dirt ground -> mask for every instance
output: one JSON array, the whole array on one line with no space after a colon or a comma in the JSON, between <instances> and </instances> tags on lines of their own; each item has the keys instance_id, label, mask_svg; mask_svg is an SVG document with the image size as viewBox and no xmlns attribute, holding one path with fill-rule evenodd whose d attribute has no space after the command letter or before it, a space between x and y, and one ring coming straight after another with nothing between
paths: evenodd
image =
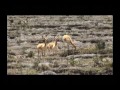
<instances>
[{"instance_id":1,"label":"dirt ground","mask_svg":"<svg viewBox=\"0 0 120 90\"><path fill-rule=\"evenodd\" d=\"M44 15L20 15L22 16L16 15L10 15L8 16L7 17L7 74L10 75L113 75L113 16L109 15ZM54 36L59 36L56 47L50 51L47 48L45 51L46 56L41 56L41 52L40 51L40 56L38 58L38 52L37 45L40 43L44 43L44 39L41 37L47 37L47 44L50 42L54 41ZM72 39L73 44L77 47L75 51L73 47L69 42L69 51L68 48L67 44L63 39L63 35L70 35Z\"/></svg>"}]
</instances>

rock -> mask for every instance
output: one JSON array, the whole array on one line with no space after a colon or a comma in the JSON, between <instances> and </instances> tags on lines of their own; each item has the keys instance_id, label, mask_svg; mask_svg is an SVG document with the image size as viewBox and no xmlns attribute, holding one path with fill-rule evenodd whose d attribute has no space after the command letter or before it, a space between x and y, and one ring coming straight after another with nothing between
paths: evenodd
<instances>
[{"instance_id":1,"label":"rock","mask_svg":"<svg viewBox=\"0 0 120 90\"><path fill-rule=\"evenodd\" d=\"M111 29L112 27L113 26L109 24L99 23L98 22L98 27L101 28L106 28Z\"/></svg>"},{"instance_id":2,"label":"rock","mask_svg":"<svg viewBox=\"0 0 120 90\"><path fill-rule=\"evenodd\" d=\"M51 64L47 63L39 63L38 66L41 67L42 65L50 67L48 66Z\"/></svg>"},{"instance_id":3,"label":"rock","mask_svg":"<svg viewBox=\"0 0 120 90\"><path fill-rule=\"evenodd\" d=\"M66 64L62 64L59 66L59 70L61 68L65 68L69 66Z\"/></svg>"},{"instance_id":4,"label":"rock","mask_svg":"<svg viewBox=\"0 0 120 90\"><path fill-rule=\"evenodd\" d=\"M7 66L14 67L18 64L15 62L10 62L12 63L7 63Z\"/></svg>"},{"instance_id":5,"label":"rock","mask_svg":"<svg viewBox=\"0 0 120 90\"><path fill-rule=\"evenodd\" d=\"M40 75L57 75L55 72L51 71L44 71L44 72L37 74Z\"/></svg>"},{"instance_id":6,"label":"rock","mask_svg":"<svg viewBox=\"0 0 120 90\"><path fill-rule=\"evenodd\" d=\"M82 54L80 55L74 55L74 58L91 58L97 55L95 54ZM73 55L71 55L67 56L68 59L72 59L73 57Z\"/></svg>"},{"instance_id":7,"label":"rock","mask_svg":"<svg viewBox=\"0 0 120 90\"><path fill-rule=\"evenodd\" d=\"M34 66L34 64L33 63L23 62L20 64L24 67L30 67L30 68Z\"/></svg>"},{"instance_id":8,"label":"rock","mask_svg":"<svg viewBox=\"0 0 120 90\"><path fill-rule=\"evenodd\" d=\"M105 62L112 62L112 58L110 58L106 57L108 58L103 58L102 61Z\"/></svg>"},{"instance_id":9,"label":"rock","mask_svg":"<svg viewBox=\"0 0 120 90\"><path fill-rule=\"evenodd\" d=\"M38 66L39 70L45 71L50 69L50 64L48 63L39 63Z\"/></svg>"},{"instance_id":10,"label":"rock","mask_svg":"<svg viewBox=\"0 0 120 90\"><path fill-rule=\"evenodd\" d=\"M80 61L81 58L75 58L74 61L78 61L76 62Z\"/></svg>"},{"instance_id":11,"label":"rock","mask_svg":"<svg viewBox=\"0 0 120 90\"><path fill-rule=\"evenodd\" d=\"M23 48L20 46L13 46L11 47L10 48L10 49L15 50L21 50Z\"/></svg>"}]
</instances>

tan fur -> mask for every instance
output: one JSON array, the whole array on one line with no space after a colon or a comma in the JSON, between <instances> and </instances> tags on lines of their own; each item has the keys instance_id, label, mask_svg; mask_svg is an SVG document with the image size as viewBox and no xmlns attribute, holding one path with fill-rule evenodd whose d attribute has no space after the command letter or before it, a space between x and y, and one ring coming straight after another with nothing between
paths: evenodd
<instances>
[{"instance_id":1,"label":"tan fur","mask_svg":"<svg viewBox=\"0 0 120 90\"><path fill-rule=\"evenodd\" d=\"M47 42L47 37L45 38L43 38L43 36L41 37L44 39L44 43L41 43L37 45L38 53L38 57L39 55L39 51L41 51L42 56L44 52L44 56L45 55L46 45L47 45L46 40Z\"/></svg>"},{"instance_id":2,"label":"tan fur","mask_svg":"<svg viewBox=\"0 0 120 90\"><path fill-rule=\"evenodd\" d=\"M54 37L55 41L53 41L47 44L46 48L50 51L51 50L53 50L54 52L54 50L57 45L57 39L58 38Z\"/></svg>"},{"instance_id":3,"label":"tan fur","mask_svg":"<svg viewBox=\"0 0 120 90\"><path fill-rule=\"evenodd\" d=\"M47 44L47 48L49 49L53 49L55 46L55 42L51 42Z\"/></svg>"},{"instance_id":4,"label":"tan fur","mask_svg":"<svg viewBox=\"0 0 120 90\"><path fill-rule=\"evenodd\" d=\"M37 49L43 50L44 48L45 50L45 43L41 43L37 45Z\"/></svg>"},{"instance_id":5,"label":"tan fur","mask_svg":"<svg viewBox=\"0 0 120 90\"><path fill-rule=\"evenodd\" d=\"M70 36L69 35L65 35L64 34L63 39L66 43L71 44L76 50L76 46L73 42Z\"/></svg>"}]
</instances>

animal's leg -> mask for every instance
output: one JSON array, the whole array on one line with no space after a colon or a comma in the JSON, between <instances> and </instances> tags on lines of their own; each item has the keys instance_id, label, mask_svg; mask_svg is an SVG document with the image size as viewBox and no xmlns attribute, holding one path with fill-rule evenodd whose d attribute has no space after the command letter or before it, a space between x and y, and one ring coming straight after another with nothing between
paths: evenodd
<instances>
[{"instance_id":1,"label":"animal's leg","mask_svg":"<svg viewBox=\"0 0 120 90\"><path fill-rule=\"evenodd\" d=\"M49 53L49 49L47 49L47 55L49 55L50 51Z\"/></svg>"},{"instance_id":2,"label":"animal's leg","mask_svg":"<svg viewBox=\"0 0 120 90\"><path fill-rule=\"evenodd\" d=\"M41 52L41 58L43 55L43 49Z\"/></svg>"},{"instance_id":3,"label":"animal's leg","mask_svg":"<svg viewBox=\"0 0 120 90\"><path fill-rule=\"evenodd\" d=\"M39 48L38 50L38 61L39 59Z\"/></svg>"},{"instance_id":4,"label":"animal's leg","mask_svg":"<svg viewBox=\"0 0 120 90\"><path fill-rule=\"evenodd\" d=\"M74 56L75 50L73 47L73 59L74 61Z\"/></svg>"},{"instance_id":5,"label":"animal's leg","mask_svg":"<svg viewBox=\"0 0 120 90\"><path fill-rule=\"evenodd\" d=\"M64 51L64 55L65 53L65 43L63 43L64 45L63 47Z\"/></svg>"},{"instance_id":6,"label":"animal's leg","mask_svg":"<svg viewBox=\"0 0 120 90\"><path fill-rule=\"evenodd\" d=\"M69 54L69 44L67 44L68 50L68 56Z\"/></svg>"},{"instance_id":7,"label":"animal's leg","mask_svg":"<svg viewBox=\"0 0 120 90\"><path fill-rule=\"evenodd\" d=\"M44 51L44 57L45 55L45 49Z\"/></svg>"},{"instance_id":8,"label":"animal's leg","mask_svg":"<svg viewBox=\"0 0 120 90\"><path fill-rule=\"evenodd\" d=\"M54 50L51 49L52 56L54 54Z\"/></svg>"},{"instance_id":9,"label":"animal's leg","mask_svg":"<svg viewBox=\"0 0 120 90\"><path fill-rule=\"evenodd\" d=\"M53 51L53 55L57 54L56 53L55 51L56 49L54 46Z\"/></svg>"},{"instance_id":10,"label":"animal's leg","mask_svg":"<svg viewBox=\"0 0 120 90\"><path fill-rule=\"evenodd\" d=\"M57 45L55 51L58 56L58 47Z\"/></svg>"}]
</instances>

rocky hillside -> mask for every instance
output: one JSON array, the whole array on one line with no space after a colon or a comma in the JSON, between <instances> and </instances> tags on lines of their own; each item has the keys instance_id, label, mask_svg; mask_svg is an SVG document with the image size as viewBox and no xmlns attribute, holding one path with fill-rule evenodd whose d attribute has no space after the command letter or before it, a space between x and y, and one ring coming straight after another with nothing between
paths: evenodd
<instances>
[{"instance_id":1,"label":"rocky hillside","mask_svg":"<svg viewBox=\"0 0 120 90\"><path fill-rule=\"evenodd\" d=\"M78 15L77 16L73 15L41 15L27 15L29 16L21 15L22 16L16 15L17 16L11 15L7 16L7 74L10 75L113 75L113 17L110 15ZM47 43L54 41L54 36L59 36L59 37L56 48L55 49L50 51L46 50L46 55L42 57L40 52L40 57L38 59L38 54L37 45L40 43L44 43L42 36L46 36L47 34ZM62 40L62 36L64 35L67 34L71 36L73 42L77 48L75 51L71 44L68 51L67 43L66 43Z\"/></svg>"}]
</instances>

